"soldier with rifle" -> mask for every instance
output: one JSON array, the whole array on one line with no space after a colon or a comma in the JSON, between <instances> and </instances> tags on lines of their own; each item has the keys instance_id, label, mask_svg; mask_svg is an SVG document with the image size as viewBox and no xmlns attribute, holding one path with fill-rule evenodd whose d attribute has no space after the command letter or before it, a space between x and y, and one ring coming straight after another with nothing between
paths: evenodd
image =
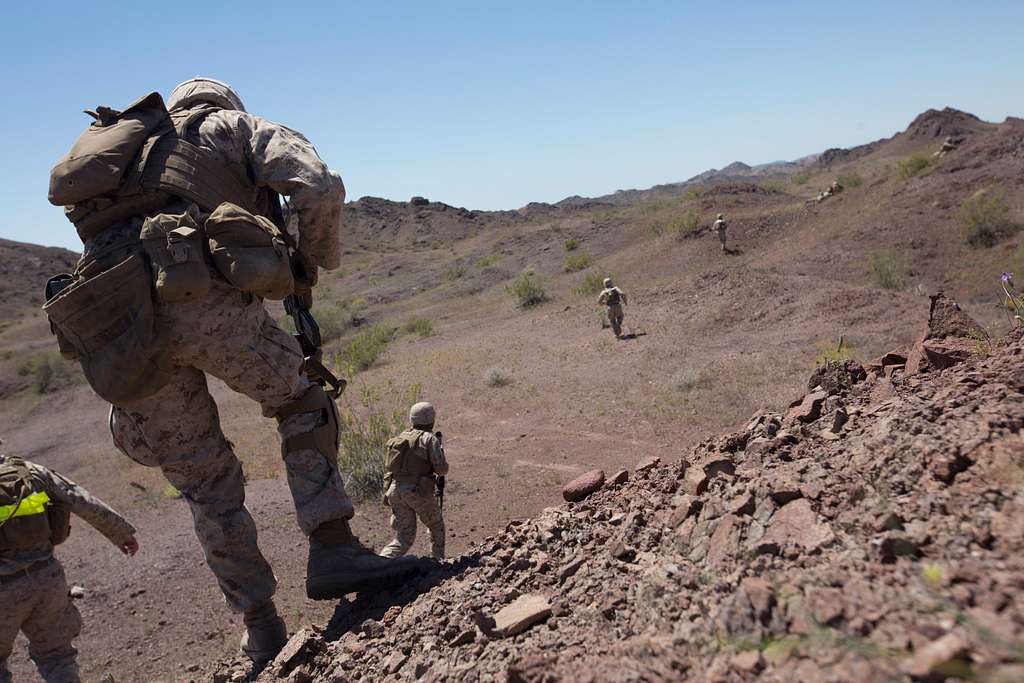
<instances>
[{"instance_id":1,"label":"soldier with rifle","mask_svg":"<svg viewBox=\"0 0 1024 683\"><path fill-rule=\"evenodd\" d=\"M445 552L445 527L442 513L445 478L449 468L442 444L442 433L433 431L437 413L431 403L421 402L412 406L410 413L411 428L391 439L387 445L387 473L385 477L385 497L392 510L391 525L396 538L382 549L380 554L385 557L400 557L407 553L415 541L418 517L430 531L432 558L442 560Z\"/></svg>"},{"instance_id":2,"label":"soldier with rifle","mask_svg":"<svg viewBox=\"0 0 1024 683\"><path fill-rule=\"evenodd\" d=\"M213 376L260 404L264 416L275 418L299 528L309 540L306 591L311 599L326 599L403 582L420 567L412 558L384 559L359 543L348 524L355 513L338 468L339 422L334 399L344 386L319 362L319 330L309 311L319 269L334 270L340 263L340 217L345 194L343 183L299 132L247 113L239 96L227 83L197 77L176 86L166 103L154 92L121 111L102 106L88 113L96 119L50 173L50 202L63 206L84 244L83 255L73 274L54 277L48 285L46 309L64 356L78 359L92 388L111 404L110 427L115 445L136 463L159 468L190 505L198 538L228 605L244 617L242 649L258 667L272 659L287 641L287 630L275 607L276 576L258 547L255 523L245 505L244 475L232 443L224 435L206 377ZM265 299L283 299L296 327L296 338L280 329L262 304Z\"/></svg>"}]
</instances>

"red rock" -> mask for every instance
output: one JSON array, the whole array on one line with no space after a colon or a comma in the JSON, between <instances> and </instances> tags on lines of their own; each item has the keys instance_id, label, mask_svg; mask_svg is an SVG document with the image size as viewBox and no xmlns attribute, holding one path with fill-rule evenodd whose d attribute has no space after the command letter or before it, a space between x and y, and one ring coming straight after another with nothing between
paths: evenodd
<instances>
[{"instance_id":1,"label":"red rock","mask_svg":"<svg viewBox=\"0 0 1024 683\"><path fill-rule=\"evenodd\" d=\"M727 558L735 556L739 550L741 526L739 518L731 514L727 514L720 518L711 539L706 560L707 564L712 566L720 564Z\"/></svg>"},{"instance_id":2,"label":"red rock","mask_svg":"<svg viewBox=\"0 0 1024 683\"><path fill-rule=\"evenodd\" d=\"M562 492L563 498L569 502L576 502L581 501L593 493L601 488L605 481L605 475L603 470L596 469L588 472L578 477L567 484L563 487Z\"/></svg>"},{"instance_id":3,"label":"red rock","mask_svg":"<svg viewBox=\"0 0 1024 683\"><path fill-rule=\"evenodd\" d=\"M820 417L822 405L827 396L824 391L815 391L804 396L802 400L793 404L787 413L785 421L790 422L798 421L804 423L812 423Z\"/></svg>"},{"instance_id":4,"label":"red rock","mask_svg":"<svg viewBox=\"0 0 1024 683\"><path fill-rule=\"evenodd\" d=\"M618 486L627 482L629 478L629 471L624 469L618 471L614 474L606 481L606 485L611 486Z\"/></svg>"},{"instance_id":5,"label":"red rock","mask_svg":"<svg viewBox=\"0 0 1024 683\"><path fill-rule=\"evenodd\" d=\"M640 473L649 471L661 463L660 458L655 456L646 459L640 462L635 468L635 472Z\"/></svg>"},{"instance_id":6,"label":"red rock","mask_svg":"<svg viewBox=\"0 0 1024 683\"><path fill-rule=\"evenodd\" d=\"M743 674L757 674L764 666L764 661L760 651L756 650L747 650L733 656L731 660L731 666L734 670Z\"/></svg>"},{"instance_id":7,"label":"red rock","mask_svg":"<svg viewBox=\"0 0 1024 683\"><path fill-rule=\"evenodd\" d=\"M758 547L774 545L780 549L791 548L812 552L832 542L835 537L828 523L819 521L808 500L800 498L782 507L772 518L764 537L759 542Z\"/></svg>"},{"instance_id":8,"label":"red rock","mask_svg":"<svg viewBox=\"0 0 1024 683\"><path fill-rule=\"evenodd\" d=\"M970 662L966 659L967 649L967 644L965 640L955 633L949 633L918 650L904 666L904 671L914 679L926 683L937 683L945 681L947 677L969 677L963 674L970 674Z\"/></svg>"},{"instance_id":9,"label":"red rock","mask_svg":"<svg viewBox=\"0 0 1024 683\"><path fill-rule=\"evenodd\" d=\"M535 594L522 595L499 611L494 617L494 632L500 637L509 637L524 632L536 624L548 618L551 614L551 607L548 601L544 596Z\"/></svg>"}]
</instances>

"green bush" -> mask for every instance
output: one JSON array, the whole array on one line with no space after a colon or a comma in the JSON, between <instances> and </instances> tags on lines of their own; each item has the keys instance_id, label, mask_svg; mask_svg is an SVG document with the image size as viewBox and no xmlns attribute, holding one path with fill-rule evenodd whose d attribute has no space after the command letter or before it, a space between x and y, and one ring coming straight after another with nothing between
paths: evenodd
<instances>
[{"instance_id":1,"label":"green bush","mask_svg":"<svg viewBox=\"0 0 1024 683\"><path fill-rule=\"evenodd\" d=\"M454 281L461 278L466 274L467 270L466 265L459 263L449 265L445 272L445 279L449 281Z\"/></svg>"},{"instance_id":2,"label":"green bush","mask_svg":"<svg viewBox=\"0 0 1024 683\"><path fill-rule=\"evenodd\" d=\"M826 365L829 363L840 363L854 358L855 345L841 337L838 341L830 340L824 340L819 342L816 346L818 352L815 359L815 365Z\"/></svg>"},{"instance_id":3,"label":"green bush","mask_svg":"<svg viewBox=\"0 0 1024 683\"><path fill-rule=\"evenodd\" d=\"M848 174L840 175L837 180L844 189L860 187L863 183L863 180L861 176L855 172L852 172Z\"/></svg>"},{"instance_id":4,"label":"green bush","mask_svg":"<svg viewBox=\"0 0 1024 683\"><path fill-rule=\"evenodd\" d=\"M564 249L568 252L573 251L577 249L580 243L577 238L567 238L564 243Z\"/></svg>"},{"instance_id":5,"label":"green bush","mask_svg":"<svg viewBox=\"0 0 1024 683\"><path fill-rule=\"evenodd\" d=\"M602 275L595 273L586 273L579 286L573 288L572 292L577 295L586 296L591 296L600 293L604 288L603 281L605 277L611 277L611 275Z\"/></svg>"},{"instance_id":6,"label":"green bush","mask_svg":"<svg viewBox=\"0 0 1024 683\"><path fill-rule=\"evenodd\" d=\"M786 187L782 180L774 179L769 179L761 182L760 185L765 191L772 193L785 193Z\"/></svg>"},{"instance_id":7,"label":"green bush","mask_svg":"<svg viewBox=\"0 0 1024 683\"><path fill-rule=\"evenodd\" d=\"M900 176L906 180L917 175L931 164L931 159L925 155L918 153L897 162L897 169Z\"/></svg>"},{"instance_id":8,"label":"green bush","mask_svg":"<svg viewBox=\"0 0 1024 683\"><path fill-rule=\"evenodd\" d=\"M372 367L394 338L397 331L395 327L382 324L376 324L366 329L361 331L349 341L335 354L334 363L351 375L364 371Z\"/></svg>"},{"instance_id":9,"label":"green bush","mask_svg":"<svg viewBox=\"0 0 1024 683\"><path fill-rule=\"evenodd\" d=\"M897 252L889 250L876 253L871 257L869 266L871 281L875 286L885 289L900 290L906 286L909 270L909 266L905 257Z\"/></svg>"},{"instance_id":10,"label":"green bush","mask_svg":"<svg viewBox=\"0 0 1024 683\"><path fill-rule=\"evenodd\" d=\"M700 228L700 214L698 210L691 208L675 219L668 225L667 231L678 239L680 239L699 230Z\"/></svg>"},{"instance_id":11,"label":"green bush","mask_svg":"<svg viewBox=\"0 0 1024 683\"><path fill-rule=\"evenodd\" d=\"M479 269L483 269L493 265L499 261L503 257L498 254L493 254L482 258L476 261L475 266Z\"/></svg>"},{"instance_id":12,"label":"green bush","mask_svg":"<svg viewBox=\"0 0 1024 683\"><path fill-rule=\"evenodd\" d=\"M1004 237L1014 232L1017 228L1010 219L1010 209L1004 197L1000 194L981 191L962 203L957 216L963 241L972 246L979 247L992 247Z\"/></svg>"},{"instance_id":13,"label":"green bush","mask_svg":"<svg viewBox=\"0 0 1024 683\"><path fill-rule=\"evenodd\" d=\"M70 374L59 353L52 351L34 354L17 366L17 375L24 377L31 377L31 385L36 394L43 394L57 390L69 384L71 379Z\"/></svg>"},{"instance_id":14,"label":"green bush","mask_svg":"<svg viewBox=\"0 0 1024 683\"><path fill-rule=\"evenodd\" d=\"M345 479L345 487L348 494L358 502L381 498L384 494L384 476L386 471L387 441L407 428L407 413L409 406L417 401L420 391L418 384L401 391L389 382L383 396L369 387L361 387L357 399L353 400L350 393L343 394L342 408L339 412L340 430L339 469Z\"/></svg>"},{"instance_id":15,"label":"green bush","mask_svg":"<svg viewBox=\"0 0 1024 683\"><path fill-rule=\"evenodd\" d=\"M518 306L524 308L532 307L546 302L549 298L543 285L535 273L528 269L519 274L506 289L515 296Z\"/></svg>"},{"instance_id":16,"label":"green bush","mask_svg":"<svg viewBox=\"0 0 1024 683\"><path fill-rule=\"evenodd\" d=\"M805 173L797 173L790 176L791 182L795 185L801 186L806 184L809 180L809 175Z\"/></svg>"},{"instance_id":17,"label":"green bush","mask_svg":"<svg viewBox=\"0 0 1024 683\"><path fill-rule=\"evenodd\" d=\"M351 300L327 301L315 304L312 309L312 313L320 328L322 340L326 343L338 339L358 324L361 319L361 306ZM288 329L295 329L292 320L288 317Z\"/></svg>"},{"instance_id":18,"label":"green bush","mask_svg":"<svg viewBox=\"0 0 1024 683\"><path fill-rule=\"evenodd\" d=\"M582 253L571 254L566 257L563 264L563 271L568 273L583 270L590 266L593 263L591 258L588 254L580 252Z\"/></svg>"},{"instance_id":19,"label":"green bush","mask_svg":"<svg viewBox=\"0 0 1024 683\"><path fill-rule=\"evenodd\" d=\"M402 331L407 334L415 334L421 337L429 337L433 332L433 328L432 321L427 318L415 318L406 322L402 327Z\"/></svg>"}]
</instances>

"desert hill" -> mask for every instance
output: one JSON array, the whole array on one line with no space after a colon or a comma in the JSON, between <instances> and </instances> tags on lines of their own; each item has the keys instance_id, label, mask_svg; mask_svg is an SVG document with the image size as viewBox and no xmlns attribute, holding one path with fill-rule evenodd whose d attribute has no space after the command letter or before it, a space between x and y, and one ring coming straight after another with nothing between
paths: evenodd
<instances>
[{"instance_id":1,"label":"desert hill","mask_svg":"<svg viewBox=\"0 0 1024 683\"><path fill-rule=\"evenodd\" d=\"M708 435L737 431L760 409L775 409L807 392L806 376L818 361L851 357L864 361L909 344L928 320L927 294L943 289L998 339L1010 327L998 283L1003 270L1024 272L1024 253L1016 227L1024 218L1024 122L984 123L961 113L935 112L920 116L906 131L846 154L822 154L789 175L730 178L618 202L600 199L488 213L451 207L433 198L402 202L366 198L346 204L344 255L340 271L322 274L316 308L328 335L325 357L352 380L340 408L358 426L393 422L415 395L436 402L452 468L446 512L452 553L466 552L517 518L532 518L559 501L563 483L596 467L610 473L653 456L675 463ZM135 465L113 450L106 427L106 407L60 362L35 304L12 312L36 323L9 325L0 335L0 411L5 449L59 468L123 510L141 528L142 553L132 562L107 554L102 538L82 527L62 550L71 580L87 588L80 606L90 625L78 643L88 675L120 671L120 653L132 652L134 675L146 679L191 677L183 668L217 660L237 647L238 625L223 605L193 537L189 513L157 471ZM309 604L300 590L305 566L304 543L294 528L274 430L251 402L212 382L227 435L235 444L249 479L248 500L281 583L279 600L292 630L329 621L335 605ZM629 293L625 340L614 340L594 302L601 279L608 274ZM379 547L389 536L386 510L373 499L362 502L354 527L365 542ZM547 300L524 309L510 290L526 268ZM720 211L728 219L730 252L723 253L707 228ZM815 196L838 177L846 189L819 203ZM955 128L960 146L941 157L933 155ZM15 674L32 680L21 649ZM200 607L183 615L175 594Z\"/></svg>"}]
</instances>

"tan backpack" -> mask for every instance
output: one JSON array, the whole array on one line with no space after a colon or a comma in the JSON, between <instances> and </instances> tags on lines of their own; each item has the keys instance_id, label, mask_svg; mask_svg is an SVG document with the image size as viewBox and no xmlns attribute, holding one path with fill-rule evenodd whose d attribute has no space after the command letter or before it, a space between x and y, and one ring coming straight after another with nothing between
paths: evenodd
<instances>
[{"instance_id":1,"label":"tan backpack","mask_svg":"<svg viewBox=\"0 0 1024 683\"><path fill-rule=\"evenodd\" d=\"M37 488L24 460L14 457L0 456L0 552L22 551L62 543L70 535L70 511L66 506L54 503L45 492Z\"/></svg>"}]
</instances>

